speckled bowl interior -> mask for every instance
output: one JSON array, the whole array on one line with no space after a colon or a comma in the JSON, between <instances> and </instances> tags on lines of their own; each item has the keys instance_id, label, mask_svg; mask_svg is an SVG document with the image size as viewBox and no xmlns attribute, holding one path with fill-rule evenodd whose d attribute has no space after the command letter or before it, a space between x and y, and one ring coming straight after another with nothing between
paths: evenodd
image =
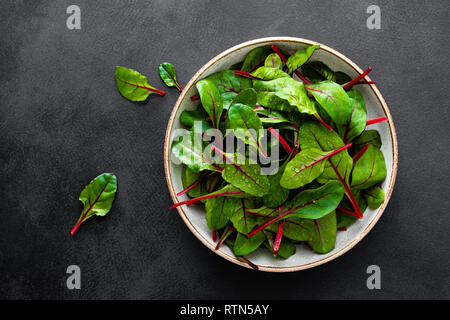
<instances>
[{"instance_id":1,"label":"speckled bowl interior","mask_svg":"<svg viewBox=\"0 0 450 320\"><path fill-rule=\"evenodd\" d=\"M357 87L364 97L367 109L367 119L375 118L384 116L388 117L388 121L372 125L369 129L375 129L379 131L382 141L382 151L385 157L387 172L386 180L381 184L386 196L385 201L381 207L376 210L367 209L363 217L343 232L338 232L335 249L326 254L317 254L298 244L296 254L285 260L275 258L266 250L259 249L246 257L256 264L263 271L280 272L295 271L313 267L329 261L341 255L350 249L357 243L371 230L382 214L388 202L394 186L397 167L397 142L394 125L386 103L375 85L361 85ZM236 46L223 52L211 60L194 75L185 88L174 107L167 130L165 145L165 171L169 189L174 202L183 201L189 199L185 194L177 198L176 194L183 189L181 178L182 166L174 164L171 160L170 146L173 138L172 133L174 129L181 128L179 117L182 111L195 109L200 106L199 101L191 101L190 96L197 94L195 83L199 80L221 70L227 69L232 65L244 59L248 52L259 46L276 44L279 48L291 51L298 50L317 43L313 41L297 38L278 37L253 40ZM228 260L245 267L250 267L236 258L230 248L224 244L219 250L214 250L215 244L212 239L211 233L206 224L204 207L199 205L183 206L177 208L182 219L197 238L213 251ZM353 78L361 74L362 70L349 59L331 48L321 44L321 48L314 53L312 60L319 60L325 63L334 70L345 72ZM365 80L371 80L367 76Z\"/></svg>"}]
</instances>

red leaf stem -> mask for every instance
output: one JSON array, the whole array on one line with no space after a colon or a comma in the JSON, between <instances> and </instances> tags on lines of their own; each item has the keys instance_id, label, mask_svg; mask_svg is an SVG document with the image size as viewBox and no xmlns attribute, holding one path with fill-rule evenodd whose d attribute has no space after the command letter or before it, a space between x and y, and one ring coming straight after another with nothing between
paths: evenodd
<instances>
[{"instance_id":1,"label":"red leaf stem","mask_svg":"<svg viewBox=\"0 0 450 320\"><path fill-rule=\"evenodd\" d=\"M273 246L273 255L275 256L277 255L280 248L281 241L283 232L284 224L284 220L278 224L278 228L275 240Z\"/></svg>"},{"instance_id":2,"label":"red leaf stem","mask_svg":"<svg viewBox=\"0 0 450 320\"><path fill-rule=\"evenodd\" d=\"M274 43L274 45L272 45L273 52L274 50L280 57L283 62L286 63L287 59L286 58L277 47ZM294 73L306 84L310 84L311 82L302 75L301 74L298 70L295 70Z\"/></svg>"},{"instance_id":3,"label":"red leaf stem","mask_svg":"<svg viewBox=\"0 0 450 320\"><path fill-rule=\"evenodd\" d=\"M367 150L369 146L369 143L366 143L362 149L353 157L353 163L356 163L363 155Z\"/></svg>"},{"instance_id":4,"label":"red leaf stem","mask_svg":"<svg viewBox=\"0 0 450 320\"><path fill-rule=\"evenodd\" d=\"M237 70L234 70L234 74L238 76L241 76L256 80L262 80L264 79L255 76L248 72L241 71Z\"/></svg>"},{"instance_id":5,"label":"red leaf stem","mask_svg":"<svg viewBox=\"0 0 450 320\"><path fill-rule=\"evenodd\" d=\"M224 192L215 194L211 194L195 198L177 203L171 206L170 209L172 209L182 205L190 205L198 202L205 199L221 196L228 195L237 194L241 194L245 192L239 191L230 191L228 192Z\"/></svg>"},{"instance_id":6,"label":"red leaf stem","mask_svg":"<svg viewBox=\"0 0 450 320\"><path fill-rule=\"evenodd\" d=\"M330 162L331 166L335 172L338 178L343 185L345 189L345 192L355 210L358 218L362 218L363 216L361 211L351 191L351 190L345 181L340 174L338 170L330 159L327 160Z\"/></svg>"},{"instance_id":7,"label":"red leaf stem","mask_svg":"<svg viewBox=\"0 0 450 320\"><path fill-rule=\"evenodd\" d=\"M382 122L387 120L387 117L382 117L378 118L369 120L366 122L366 126L367 126L377 123Z\"/></svg>"},{"instance_id":8,"label":"red leaf stem","mask_svg":"<svg viewBox=\"0 0 450 320\"><path fill-rule=\"evenodd\" d=\"M353 80L343 85L343 89L347 89L351 87L352 86L357 83L369 73L372 71L372 68L368 67L363 73Z\"/></svg>"},{"instance_id":9,"label":"red leaf stem","mask_svg":"<svg viewBox=\"0 0 450 320\"><path fill-rule=\"evenodd\" d=\"M271 134L278 140L286 151L287 153L291 153L292 152L292 148L289 145L284 139L279 133L277 133L279 132L271 127L268 129Z\"/></svg>"}]
</instances>

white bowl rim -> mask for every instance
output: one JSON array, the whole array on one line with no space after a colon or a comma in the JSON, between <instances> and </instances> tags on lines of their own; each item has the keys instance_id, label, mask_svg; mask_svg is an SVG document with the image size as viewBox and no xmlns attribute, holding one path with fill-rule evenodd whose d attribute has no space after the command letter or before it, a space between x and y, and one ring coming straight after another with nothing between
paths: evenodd
<instances>
[{"instance_id":1,"label":"white bowl rim","mask_svg":"<svg viewBox=\"0 0 450 320\"><path fill-rule=\"evenodd\" d=\"M320 49L329 52L340 59L354 69L358 74L362 74L363 70L358 67L353 61L337 51L325 45L318 42L301 38L291 37L266 37L244 42L224 51L213 58L197 71L184 88L176 102L170 117L166 132L164 150L164 162L166 178L170 193L174 203L179 203L173 184L170 169L170 138L177 112L188 91L207 70L214 64L221 59L236 51L249 46L283 42L290 42L309 45L320 45ZM345 247L322 259L302 265L286 267L258 266L258 271L277 272L290 272L303 270L318 266L335 259L350 250L368 234L380 218L388 203L392 193L396 179L398 162L398 149L397 138L393 120L388 107L383 97L375 84L369 84L370 87L380 103L387 118L392 141L392 150L393 154L392 169L388 190L385 195L385 200L376 213L369 224L360 235L348 243ZM215 246L206 239L201 234L190 221L182 207L178 205L177 209L182 219L194 235L206 246L211 250L220 256L234 263L247 268L252 269L248 264L220 250L215 250ZM367 75L365 78L369 81L371 80Z\"/></svg>"}]
</instances>

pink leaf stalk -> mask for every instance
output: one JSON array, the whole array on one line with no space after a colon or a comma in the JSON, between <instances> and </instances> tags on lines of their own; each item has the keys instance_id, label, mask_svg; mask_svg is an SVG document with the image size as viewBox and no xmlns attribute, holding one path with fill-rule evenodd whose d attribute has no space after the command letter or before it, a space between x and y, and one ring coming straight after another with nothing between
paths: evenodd
<instances>
[{"instance_id":1,"label":"pink leaf stalk","mask_svg":"<svg viewBox=\"0 0 450 320\"><path fill-rule=\"evenodd\" d=\"M284 138L279 135L278 131L271 127L268 129L271 133L281 144L286 151L286 152L290 153L292 152L292 148L289 145L284 139Z\"/></svg>"},{"instance_id":2,"label":"pink leaf stalk","mask_svg":"<svg viewBox=\"0 0 450 320\"><path fill-rule=\"evenodd\" d=\"M382 122L387 120L387 117L382 117L378 118L369 120L366 122L366 126L367 126L377 123Z\"/></svg>"},{"instance_id":3,"label":"pink leaf stalk","mask_svg":"<svg viewBox=\"0 0 450 320\"><path fill-rule=\"evenodd\" d=\"M355 84L357 83L369 73L372 71L372 68L368 67L363 73L353 80L342 86L344 88L342 89L347 89L351 87Z\"/></svg>"}]
</instances>

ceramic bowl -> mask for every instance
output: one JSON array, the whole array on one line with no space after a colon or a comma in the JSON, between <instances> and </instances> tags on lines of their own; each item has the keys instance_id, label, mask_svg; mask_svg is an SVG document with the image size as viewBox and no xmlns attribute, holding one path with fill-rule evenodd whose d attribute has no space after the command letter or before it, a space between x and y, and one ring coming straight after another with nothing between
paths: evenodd
<instances>
[{"instance_id":1,"label":"ceramic bowl","mask_svg":"<svg viewBox=\"0 0 450 320\"><path fill-rule=\"evenodd\" d=\"M387 169L387 176L382 185L385 195L385 202L376 210L366 209L364 217L353 224L344 232L338 232L334 250L326 254L317 254L308 249L303 245L298 245L296 254L285 260L274 258L268 251L259 249L246 257L258 266L260 271L279 272L285 272L296 271L314 267L333 260L351 249L372 229L381 216L387 204L392 193L396 176L398 158L396 133L391 115L384 99L375 85L359 85L358 89L363 94L367 109L367 119L371 119L386 116L389 121L371 125L370 129L375 129L379 131L382 141L382 151L385 157ZM248 52L259 46L276 44L279 48L292 51L318 44L317 42L299 38L283 37L274 37L254 40L237 45L219 54L203 66L191 79L184 89L177 101L172 112L166 132L164 152L165 172L170 193L175 203L189 199L186 194L177 198L176 194L183 189L181 178L182 166L172 163L170 148L173 138L172 134L174 129L181 128L179 118L182 111L196 108L200 105L198 101L191 101L190 97L197 94L195 83L199 80L219 71L226 69L244 59ZM249 268L248 264L237 259L231 250L227 245L223 245L219 250L215 250L215 244L206 223L204 206L194 205L177 207L178 212L187 226L200 241L218 255L236 264ZM320 44L320 49L315 52L312 60L322 61L335 71L342 71L354 78L363 72L353 61L326 45ZM365 79L369 81L371 79L366 75Z\"/></svg>"}]
</instances>

